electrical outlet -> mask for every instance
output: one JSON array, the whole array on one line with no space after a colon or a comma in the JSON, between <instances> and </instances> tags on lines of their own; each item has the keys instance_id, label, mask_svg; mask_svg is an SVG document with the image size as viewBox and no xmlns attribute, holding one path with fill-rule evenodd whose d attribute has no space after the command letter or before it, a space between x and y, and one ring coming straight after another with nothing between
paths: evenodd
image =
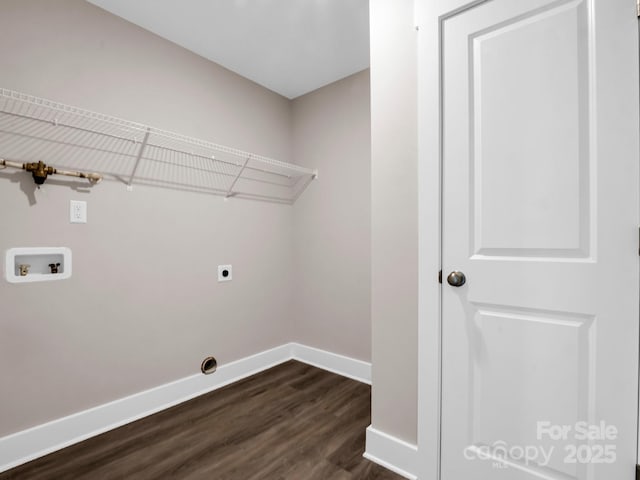
<instances>
[{"instance_id":1,"label":"electrical outlet","mask_svg":"<svg viewBox=\"0 0 640 480\"><path fill-rule=\"evenodd\" d=\"M87 201L78 201L70 200L70 223L87 223Z\"/></svg>"},{"instance_id":2,"label":"electrical outlet","mask_svg":"<svg viewBox=\"0 0 640 480\"><path fill-rule=\"evenodd\" d=\"M218 281L221 282L231 281L232 279L232 265L219 265L218 268Z\"/></svg>"}]
</instances>

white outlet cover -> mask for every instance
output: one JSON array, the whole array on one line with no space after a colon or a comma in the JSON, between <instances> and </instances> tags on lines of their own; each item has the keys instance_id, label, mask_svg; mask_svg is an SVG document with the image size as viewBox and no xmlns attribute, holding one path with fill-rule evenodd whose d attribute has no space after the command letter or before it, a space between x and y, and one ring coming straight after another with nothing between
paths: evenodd
<instances>
[{"instance_id":1,"label":"white outlet cover","mask_svg":"<svg viewBox=\"0 0 640 480\"><path fill-rule=\"evenodd\" d=\"M70 223L87 223L87 201L82 201L70 200Z\"/></svg>"},{"instance_id":2,"label":"white outlet cover","mask_svg":"<svg viewBox=\"0 0 640 480\"><path fill-rule=\"evenodd\" d=\"M221 282L231 281L232 279L232 265L219 265L218 268L218 281Z\"/></svg>"}]
</instances>

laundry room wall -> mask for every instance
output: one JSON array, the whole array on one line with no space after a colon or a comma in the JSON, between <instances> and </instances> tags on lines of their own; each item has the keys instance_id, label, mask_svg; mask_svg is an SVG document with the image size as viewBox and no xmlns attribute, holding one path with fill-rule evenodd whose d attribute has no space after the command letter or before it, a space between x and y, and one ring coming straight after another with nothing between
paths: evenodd
<instances>
[{"instance_id":1,"label":"laundry room wall","mask_svg":"<svg viewBox=\"0 0 640 480\"><path fill-rule=\"evenodd\" d=\"M417 441L417 379L418 294L418 219L417 100L417 33L414 21L414 0L370 0L371 53L371 114L372 158L371 162L372 216L372 359L373 363L372 414L372 426L377 430L415 445Z\"/></svg>"},{"instance_id":2,"label":"laundry room wall","mask_svg":"<svg viewBox=\"0 0 640 480\"><path fill-rule=\"evenodd\" d=\"M289 206L257 201L230 199L208 194L136 185L130 193L122 182L109 178L91 188L77 188L49 181L38 191L27 173L8 169L0 171L0 253L12 247L65 246L73 251L73 276L63 281L21 284L0 283L0 376L4 393L0 398L0 437L20 430L199 372L202 358L214 354L221 365L291 340L292 210ZM81 0L5 0L0 7L1 54L0 86L290 162L291 130L290 101L169 42ZM69 200L85 200L88 205L88 224L69 224ZM233 281L217 283L218 264L233 264ZM26 155L16 161L44 160ZM92 170L90 156L85 169Z\"/></svg>"},{"instance_id":3,"label":"laundry room wall","mask_svg":"<svg viewBox=\"0 0 640 480\"><path fill-rule=\"evenodd\" d=\"M365 70L295 99L292 103L293 157L298 164L320 170L320 177L294 205L294 268L293 299L294 339L300 343L365 361L371 362L371 191L370 82L369 70Z\"/></svg>"}]
</instances>

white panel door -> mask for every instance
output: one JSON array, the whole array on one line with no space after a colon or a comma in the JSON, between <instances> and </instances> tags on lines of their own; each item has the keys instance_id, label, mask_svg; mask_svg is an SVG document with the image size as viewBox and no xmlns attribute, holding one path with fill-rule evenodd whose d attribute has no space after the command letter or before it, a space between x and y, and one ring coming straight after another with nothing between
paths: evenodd
<instances>
[{"instance_id":1,"label":"white panel door","mask_svg":"<svg viewBox=\"0 0 640 480\"><path fill-rule=\"evenodd\" d=\"M441 479L446 480L492 480L569 479L632 480L636 461L638 354L638 199L637 58L630 58L620 42L631 42L638 51L634 0L487 0L456 11L441 20L443 221ZM450 286L446 277L452 271L464 272L466 284Z\"/></svg>"}]
</instances>

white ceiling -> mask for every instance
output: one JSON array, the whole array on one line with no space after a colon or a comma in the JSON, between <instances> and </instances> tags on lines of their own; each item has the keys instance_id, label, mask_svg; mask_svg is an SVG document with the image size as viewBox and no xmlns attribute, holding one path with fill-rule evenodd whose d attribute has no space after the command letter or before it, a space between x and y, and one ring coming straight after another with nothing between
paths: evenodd
<instances>
[{"instance_id":1,"label":"white ceiling","mask_svg":"<svg viewBox=\"0 0 640 480\"><path fill-rule=\"evenodd\" d=\"M87 0L94 4L231 70L289 98L294 98L369 67L369 35L368 0L100 0Z\"/></svg>"}]
</instances>

